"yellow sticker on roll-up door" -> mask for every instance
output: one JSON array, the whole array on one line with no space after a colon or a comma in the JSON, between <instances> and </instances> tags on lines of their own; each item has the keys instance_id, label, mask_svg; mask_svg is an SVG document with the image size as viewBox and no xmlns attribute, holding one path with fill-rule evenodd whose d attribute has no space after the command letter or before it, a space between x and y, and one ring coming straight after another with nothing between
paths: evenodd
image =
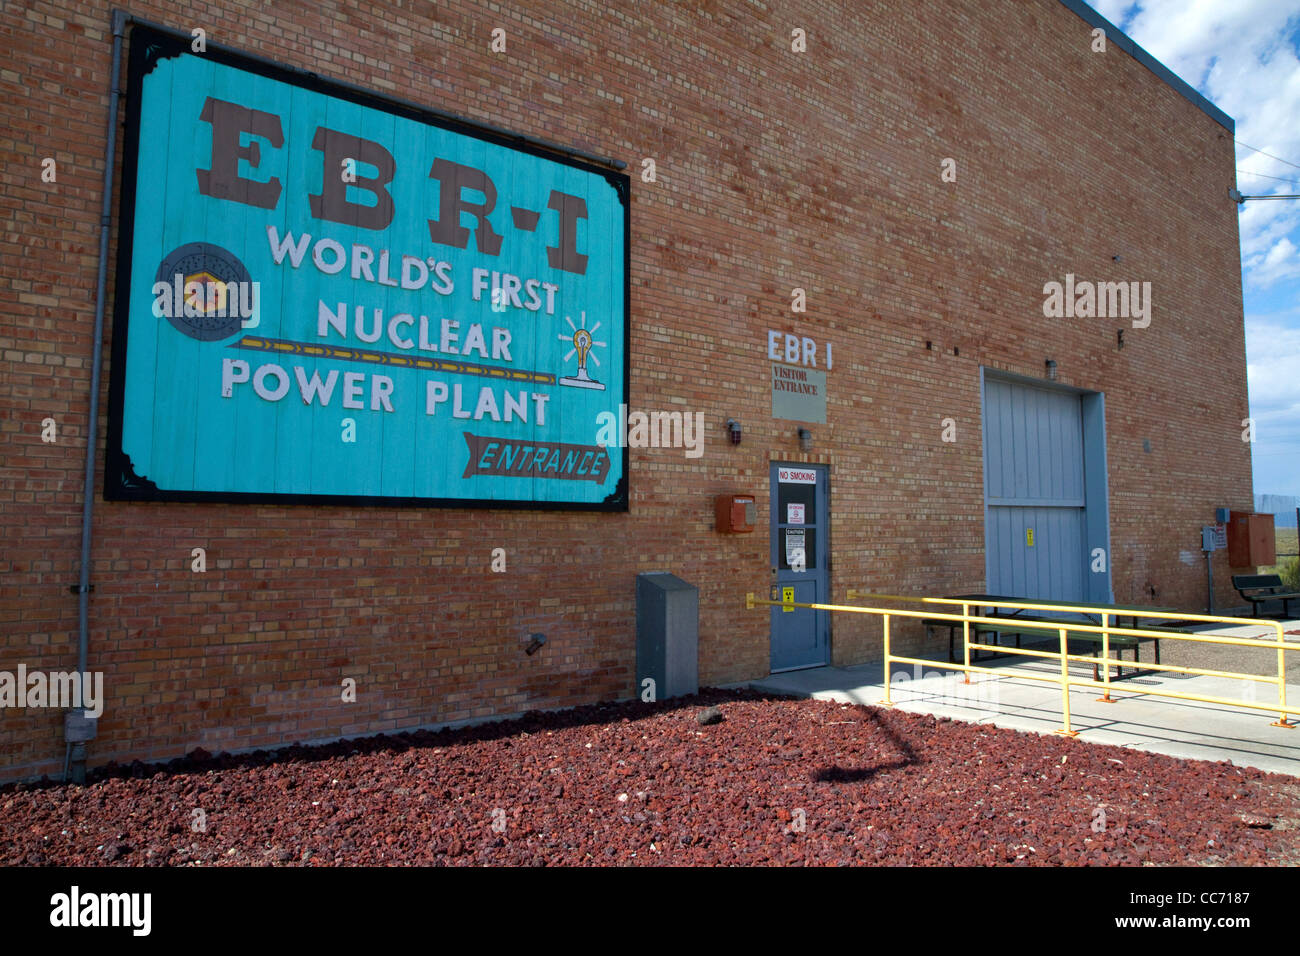
<instances>
[{"instance_id":1,"label":"yellow sticker on roll-up door","mask_svg":"<svg viewBox=\"0 0 1300 956\"><path fill-rule=\"evenodd\" d=\"M1026 543L1027 547L1034 547L1034 528L1026 528Z\"/></svg>"},{"instance_id":2,"label":"yellow sticker on roll-up door","mask_svg":"<svg viewBox=\"0 0 1300 956\"><path fill-rule=\"evenodd\" d=\"M793 612L796 609L793 607L794 599L794 587L782 587L782 593L783 613Z\"/></svg>"}]
</instances>

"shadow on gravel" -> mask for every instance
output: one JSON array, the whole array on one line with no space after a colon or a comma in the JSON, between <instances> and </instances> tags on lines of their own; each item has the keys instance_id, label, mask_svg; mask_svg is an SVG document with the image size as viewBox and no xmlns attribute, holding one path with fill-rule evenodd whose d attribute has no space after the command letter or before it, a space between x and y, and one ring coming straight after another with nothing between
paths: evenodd
<instances>
[{"instance_id":1,"label":"shadow on gravel","mask_svg":"<svg viewBox=\"0 0 1300 956\"><path fill-rule=\"evenodd\" d=\"M785 695L739 690L703 689L696 695L649 703L638 700L587 705L559 710L532 711L502 719L485 718L483 723L438 730L420 730L352 738L307 745L297 743L284 747L213 755L200 749L166 762L150 763L135 761L128 764L107 763L87 771L86 786L108 779L123 778L145 779L153 776L255 768L278 764L311 763L357 754L400 753L413 749L454 747L472 743L493 741L518 735L631 721L677 711L692 711L705 707L745 701L775 701L792 699ZM43 779L33 782L14 782L0 786L0 794L21 790L38 790L67 786L60 780Z\"/></svg>"},{"instance_id":2,"label":"shadow on gravel","mask_svg":"<svg viewBox=\"0 0 1300 956\"><path fill-rule=\"evenodd\" d=\"M820 769L811 775L813 782L843 783L859 783L868 781L881 773L903 768L920 762L910 744L891 727L888 721L882 719L882 713L874 708L859 707L858 711L865 721L870 721L882 735L886 737L900 755L886 762L878 762L874 766L850 768L837 765Z\"/></svg>"}]
</instances>

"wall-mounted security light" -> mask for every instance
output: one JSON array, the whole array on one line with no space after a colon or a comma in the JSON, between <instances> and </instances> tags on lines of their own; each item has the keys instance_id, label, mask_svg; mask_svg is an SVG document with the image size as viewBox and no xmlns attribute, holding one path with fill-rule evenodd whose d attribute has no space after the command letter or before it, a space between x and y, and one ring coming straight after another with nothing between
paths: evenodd
<instances>
[{"instance_id":1,"label":"wall-mounted security light","mask_svg":"<svg viewBox=\"0 0 1300 956\"><path fill-rule=\"evenodd\" d=\"M1124 337L1125 330L1120 328L1117 332L1117 348L1121 351L1125 346Z\"/></svg>"},{"instance_id":2,"label":"wall-mounted security light","mask_svg":"<svg viewBox=\"0 0 1300 956\"><path fill-rule=\"evenodd\" d=\"M798 435L801 451L808 452L812 450L812 435L811 431L805 428L798 428Z\"/></svg>"},{"instance_id":3,"label":"wall-mounted security light","mask_svg":"<svg viewBox=\"0 0 1300 956\"><path fill-rule=\"evenodd\" d=\"M742 428L740 423L734 419L727 419L726 425L730 439L732 445L740 445L742 437Z\"/></svg>"},{"instance_id":4,"label":"wall-mounted security light","mask_svg":"<svg viewBox=\"0 0 1300 956\"><path fill-rule=\"evenodd\" d=\"M1048 380L1053 381L1057 381L1057 364L1055 360L1047 359L1045 362L1046 372Z\"/></svg>"},{"instance_id":5,"label":"wall-mounted security light","mask_svg":"<svg viewBox=\"0 0 1300 956\"><path fill-rule=\"evenodd\" d=\"M525 648L525 653L531 656L545 644L546 640L545 635L540 633L534 633L530 635L531 639L529 643Z\"/></svg>"}]
</instances>

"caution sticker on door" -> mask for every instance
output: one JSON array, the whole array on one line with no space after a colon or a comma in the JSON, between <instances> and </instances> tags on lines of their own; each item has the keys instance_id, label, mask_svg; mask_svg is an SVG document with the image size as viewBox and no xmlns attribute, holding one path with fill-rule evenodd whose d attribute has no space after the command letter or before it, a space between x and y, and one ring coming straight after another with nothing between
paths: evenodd
<instances>
[{"instance_id":1,"label":"caution sticker on door","mask_svg":"<svg viewBox=\"0 0 1300 956\"><path fill-rule=\"evenodd\" d=\"M805 568L805 534L803 530L785 529L785 538L786 562L793 568L797 562L801 569Z\"/></svg>"},{"instance_id":2,"label":"caution sticker on door","mask_svg":"<svg viewBox=\"0 0 1300 956\"><path fill-rule=\"evenodd\" d=\"M793 606L795 589L792 587L784 587L781 589L782 595L781 599L783 605L782 609L783 613L793 612L795 609Z\"/></svg>"},{"instance_id":3,"label":"caution sticker on door","mask_svg":"<svg viewBox=\"0 0 1300 956\"><path fill-rule=\"evenodd\" d=\"M1034 528L1026 528L1026 543L1027 547L1034 547Z\"/></svg>"}]
</instances>

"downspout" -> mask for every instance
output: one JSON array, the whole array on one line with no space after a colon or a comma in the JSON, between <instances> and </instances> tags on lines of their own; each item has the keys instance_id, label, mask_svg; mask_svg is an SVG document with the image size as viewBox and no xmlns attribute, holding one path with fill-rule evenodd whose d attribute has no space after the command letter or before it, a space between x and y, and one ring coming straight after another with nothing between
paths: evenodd
<instances>
[{"instance_id":1,"label":"downspout","mask_svg":"<svg viewBox=\"0 0 1300 956\"><path fill-rule=\"evenodd\" d=\"M84 681L88 674L89 638L89 604L91 564L91 540L97 456L97 436L107 275L120 89L121 50L127 21L125 12L116 8L112 15L113 39L102 201L91 376L83 498L83 508L79 583L76 587L79 609L78 671ZM84 713L73 712L69 716L81 719L65 721L65 782L69 776L69 763L73 782L85 783L86 741L94 736L93 718L89 718L89 729Z\"/></svg>"}]
</instances>

